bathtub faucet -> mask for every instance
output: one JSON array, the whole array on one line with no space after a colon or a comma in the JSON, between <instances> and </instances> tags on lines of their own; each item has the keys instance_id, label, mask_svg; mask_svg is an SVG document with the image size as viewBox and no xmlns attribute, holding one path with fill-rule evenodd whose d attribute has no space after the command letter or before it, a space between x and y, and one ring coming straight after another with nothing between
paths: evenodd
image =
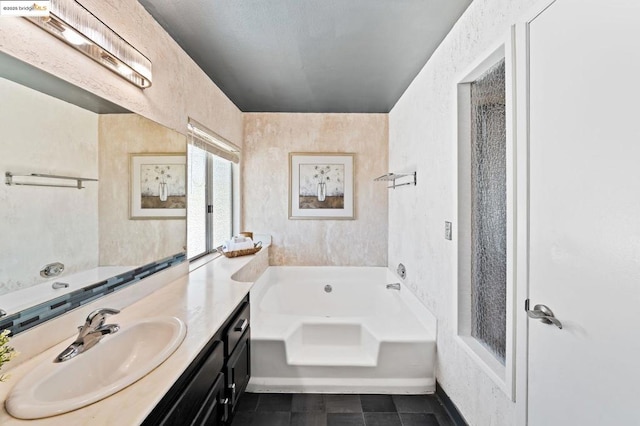
<instances>
[{"instance_id":1,"label":"bathtub faucet","mask_svg":"<svg viewBox=\"0 0 640 426\"><path fill-rule=\"evenodd\" d=\"M100 341L105 335L117 332L120 327L116 324L105 324L107 314L108 315L118 314L121 311L114 309L104 308L91 312L88 316L84 325L78 327L79 333L75 341L61 353L56 357L56 362L61 362L66 361L84 352L92 347Z\"/></svg>"},{"instance_id":2,"label":"bathtub faucet","mask_svg":"<svg viewBox=\"0 0 640 426\"><path fill-rule=\"evenodd\" d=\"M399 283L390 283L392 284L387 284L386 287L387 289L391 289L398 290L398 292L401 288L401 284Z\"/></svg>"}]
</instances>

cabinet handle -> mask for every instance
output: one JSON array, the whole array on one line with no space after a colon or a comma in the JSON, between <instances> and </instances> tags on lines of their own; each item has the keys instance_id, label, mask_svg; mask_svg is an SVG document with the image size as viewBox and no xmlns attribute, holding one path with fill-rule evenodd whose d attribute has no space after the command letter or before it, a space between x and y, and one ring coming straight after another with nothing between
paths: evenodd
<instances>
[{"instance_id":1,"label":"cabinet handle","mask_svg":"<svg viewBox=\"0 0 640 426\"><path fill-rule=\"evenodd\" d=\"M244 332L244 331L247 327L249 324L249 320L245 318L243 318L237 322L234 328L234 331L239 332Z\"/></svg>"},{"instance_id":2,"label":"cabinet handle","mask_svg":"<svg viewBox=\"0 0 640 426\"><path fill-rule=\"evenodd\" d=\"M236 393L236 385L237 384L233 383L229 386L229 388L231 392L231 403L235 403Z\"/></svg>"},{"instance_id":3,"label":"cabinet handle","mask_svg":"<svg viewBox=\"0 0 640 426\"><path fill-rule=\"evenodd\" d=\"M221 402L221 404L223 408L223 416L222 421L226 423L229 419L230 411L229 412L230 408L229 398L224 398Z\"/></svg>"}]
</instances>

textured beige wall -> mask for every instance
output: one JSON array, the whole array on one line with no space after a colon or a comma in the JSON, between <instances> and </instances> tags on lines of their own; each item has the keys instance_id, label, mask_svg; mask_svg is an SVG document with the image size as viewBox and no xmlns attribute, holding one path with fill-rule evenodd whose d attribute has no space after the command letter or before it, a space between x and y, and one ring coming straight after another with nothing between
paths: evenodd
<instances>
[{"instance_id":1,"label":"textured beige wall","mask_svg":"<svg viewBox=\"0 0 640 426\"><path fill-rule=\"evenodd\" d=\"M328 265L387 266L387 209L388 191L384 183L372 181L376 177L387 172L388 144L388 119L386 114L323 114L253 113L245 115L245 134L242 169L243 185L243 228L255 232L272 234L274 243L270 249L270 263L274 265ZM355 152L355 220L288 220L288 199L289 159L289 152Z\"/></svg>"},{"instance_id":2,"label":"textured beige wall","mask_svg":"<svg viewBox=\"0 0 640 426\"><path fill-rule=\"evenodd\" d=\"M91 12L150 59L153 65L153 86L142 91L23 18L0 18L0 51L12 56L176 131L186 135L187 117L192 117L237 145L242 145L243 117L240 111L145 10L136 0L78 0ZM104 228L102 246L109 255L102 261L115 264L115 252L121 251L120 257L127 253L140 255L143 242L163 247L170 243L163 239L165 235L174 234L179 227L185 232L179 221L124 223L122 216L110 219L119 229L132 232L131 237L140 242L130 250L114 235L106 239ZM120 193L114 199L114 215L128 214L128 204L123 204L123 197L128 197L128 183L113 188ZM140 150L157 152L166 149L162 142L150 140ZM126 171L118 177L128 180L128 159L118 164ZM139 262L139 257L125 259L125 265ZM168 251L180 251L184 242L180 240L178 249ZM150 245L149 252L153 252L156 248ZM37 227L36 232L42 232L42 228ZM97 233L97 224L92 232ZM156 235L161 228L161 236ZM115 145L122 143L115 140Z\"/></svg>"},{"instance_id":3,"label":"textured beige wall","mask_svg":"<svg viewBox=\"0 0 640 426\"><path fill-rule=\"evenodd\" d=\"M98 134L99 144L99 169L100 175L99 198L99 256L100 266L123 265L135 266L157 260L182 251L186 243L186 219L157 219L129 220L130 179L129 154L134 153L186 153L186 136L135 114L111 114L99 116Z\"/></svg>"},{"instance_id":4,"label":"textured beige wall","mask_svg":"<svg viewBox=\"0 0 640 426\"><path fill-rule=\"evenodd\" d=\"M153 67L153 85L149 89L141 90L26 20L21 18L0 18L0 50L141 115L182 133L186 134L187 117L192 117L224 137L238 145L242 144L242 113L145 10L136 0L78 0L82 5L151 60Z\"/></svg>"},{"instance_id":5,"label":"textured beige wall","mask_svg":"<svg viewBox=\"0 0 640 426\"><path fill-rule=\"evenodd\" d=\"M0 185L0 295L47 281L38 274L44 265L58 261L65 264L66 274L95 267L98 263L98 182L86 182L84 189ZM3 105L0 117L0 171L21 174L39 173L98 178L98 115L10 81L0 78L0 99ZM41 183L75 185L74 181L45 181ZM15 181L26 181L23 177Z\"/></svg>"}]
</instances>

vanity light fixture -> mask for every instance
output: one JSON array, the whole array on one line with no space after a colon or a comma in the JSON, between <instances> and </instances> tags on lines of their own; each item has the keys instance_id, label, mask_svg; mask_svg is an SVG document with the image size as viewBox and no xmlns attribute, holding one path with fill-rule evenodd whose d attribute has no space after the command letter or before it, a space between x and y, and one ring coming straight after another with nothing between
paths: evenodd
<instances>
[{"instance_id":1,"label":"vanity light fixture","mask_svg":"<svg viewBox=\"0 0 640 426\"><path fill-rule=\"evenodd\" d=\"M151 61L90 12L77 2L73 0L50 0L50 13L48 17L29 17L25 18L32 22L69 45L142 89L151 87Z\"/></svg>"}]
</instances>

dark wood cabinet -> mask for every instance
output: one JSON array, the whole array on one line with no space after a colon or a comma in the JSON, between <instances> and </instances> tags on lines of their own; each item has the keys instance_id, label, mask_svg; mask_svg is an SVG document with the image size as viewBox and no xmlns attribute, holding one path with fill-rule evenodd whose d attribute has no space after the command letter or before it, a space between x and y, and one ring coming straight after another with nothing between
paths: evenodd
<instances>
[{"instance_id":1,"label":"dark wood cabinet","mask_svg":"<svg viewBox=\"0 0 640 426\"><path fill-rule=\"evenodd\" d=\"M211 426L231 424L236 404L246 387L250 377L250 308L248 295L238 306L220 329L207 344L145 420L143 426L159 425L174 426L180 425L199 426Z\"/></svg>"},{"instance_id":2,"label":"dark wood cabinet","mask_svg":"<svg viewBox=\"0 0 640 426\"><path fill-rule=\"evenodd\" d=\"M236 403L246 388L250 375L250 355L249 351L250 343L250 306L248 302L239 307L238 314L234 317L224 336L225 348L225 377L231 413L235 411Z\"/></svg>"},{"instance_id":3,"label":"dark wood cabinet","mask_svg":"<svg viewBox=\"0 0 640 426\"><path fill-rule=\"evenodd\" d=\"M225 390L225 375L221 372L217 374L216 379L196 418L195 424L205 426L213 426L222 424L225 420L229 418L229 408Z\"/></svg>"},{"instance_id":4,"label":"dark wood cabinet","mask_svg":"<svg viewBox=\"0 0 640 426\"><path fill-rule=\"evenodd\" d=\"M245 390L250 377L250 331L248 328L227 361L225 369L225 375L227 386L230 406L232 412L235 410L236 404L242 394Z\"/></svg>"}]
</instances>

